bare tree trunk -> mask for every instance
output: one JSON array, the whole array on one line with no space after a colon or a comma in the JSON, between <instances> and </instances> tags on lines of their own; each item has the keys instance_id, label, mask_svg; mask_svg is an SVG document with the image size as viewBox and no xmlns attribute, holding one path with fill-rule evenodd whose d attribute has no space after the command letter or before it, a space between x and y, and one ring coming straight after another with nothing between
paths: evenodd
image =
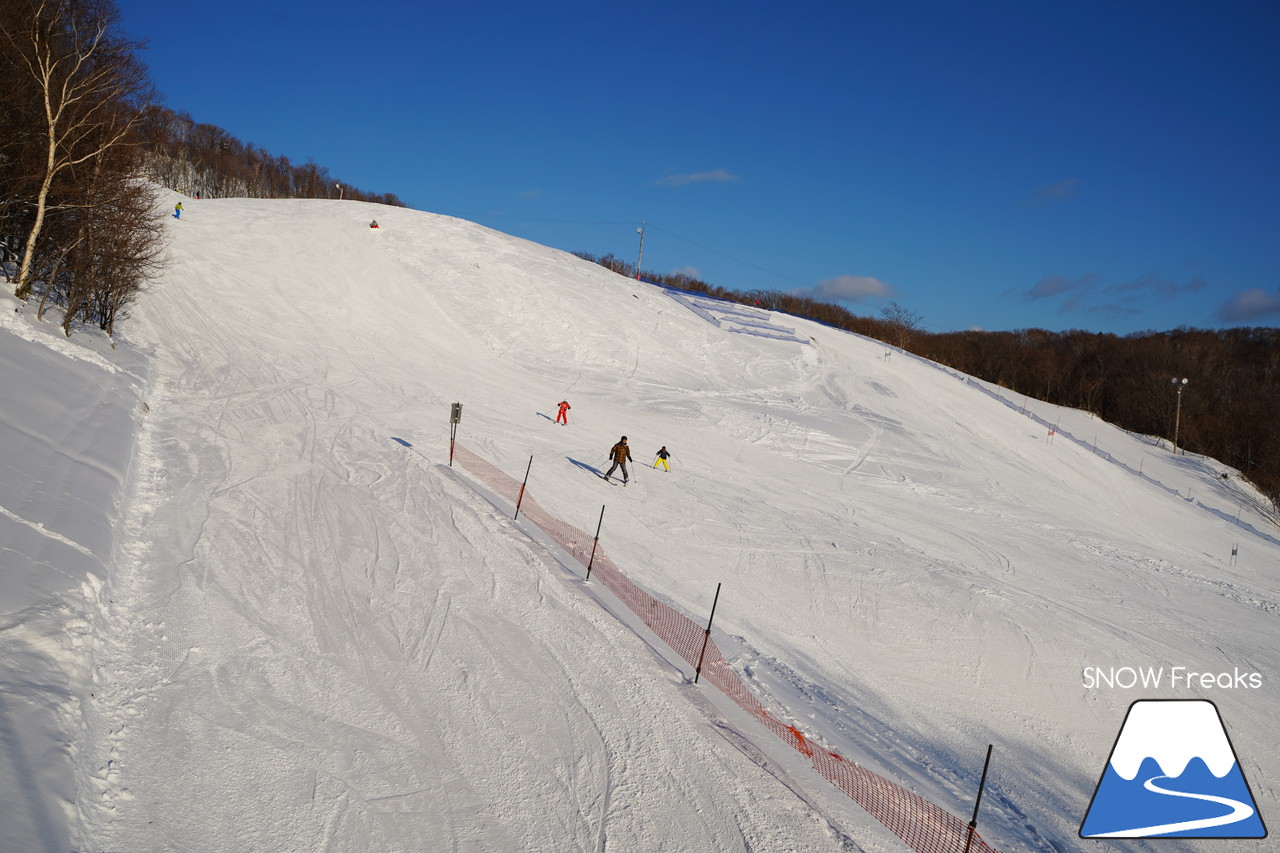
<instances>
[{"instance_id":1,"label":"bare tree trunk","mask_svg":"<svg viewBox=\"0 0 1280 853\"><path fill-rule=\"evenodd\" d=\"M56 140L53 131L54 126L51 122L50 126L48 152L44 177L37 195L35 220L28 235L21 259L17 278L18 286L14 294L21 299L27 299L31 289L30 273L35 254L35 248L44 223L49 191L57 171L55 167Z\"/></svg>"},{"instance_id":2,"label":"bare tree trunk","mask_svg":"<svg viewBox=\"0 0 1280 853\"><path fill-rule=\"evenodd\" d=\"M82 238L77 238L74 242L63 248L48 277L40 302L37 314L37 320L42 320L46 304L50 293L56 286L57 278L61 267L68 254L81 242Z\"/></svg>"}]
</instances>

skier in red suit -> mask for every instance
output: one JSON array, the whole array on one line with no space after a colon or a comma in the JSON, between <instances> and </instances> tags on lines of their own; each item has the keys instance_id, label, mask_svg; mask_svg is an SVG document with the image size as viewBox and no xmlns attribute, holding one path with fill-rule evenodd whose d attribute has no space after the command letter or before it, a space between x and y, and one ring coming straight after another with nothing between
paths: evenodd
<instances>
[{"instance_id":1,"label":"skier in red suit","mask_svg":"<svg viewBox=\"0 0 1280 853\"><path fill-rule=\"evenodd\" d=\"M571 407L567 401L562 401L558 404L559 409L556 421L558 423L562 423L567 426L567 412Z\"/></svg>"}]
</instances>

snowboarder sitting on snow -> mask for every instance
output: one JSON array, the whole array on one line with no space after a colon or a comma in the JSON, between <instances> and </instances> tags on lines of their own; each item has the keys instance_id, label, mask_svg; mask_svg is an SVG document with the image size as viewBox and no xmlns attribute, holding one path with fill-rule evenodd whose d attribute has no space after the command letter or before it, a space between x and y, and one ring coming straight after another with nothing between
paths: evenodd
<instances>
[{"instance_id":1,"label":"snowboarder sitting on snow","mask_svg":"<svg viewBox=\"0 0 1280 853\"><path fill-rule=\"evenodd\" d=\"M372 229L376 229L380 227L379 226L378 223L374 220L372 220L369 227Z\"/></svg>"},{"instance_id":2,"label":"snowboarder sitting on snow","mask_svg":"<svg viewBox=\"0 0 1280 853\"><path fill-rule=\"evenodd\" d=\"M620 467L622 472L624 484L628 482L629 477L626 463L631 460L631 456L626 436L622 436L619 442L612 447L610 451L610 457L613 461L613 464L604 476L606 480L613 474L614 470Z\"/></svg>"},{"instance_id":3,"label":"snowboarder sitting on snow","mask_svg":"<svg viewBox=\"0 0 1280 853\"><path fill-rule=\"evenodd\" d=\"M559 409L556 421L558 423L562 423L567 425L567 412L571 407L567 401L561 401L558 405Z\"/></svg>"},{"instance_id":4,"label":"snowboarder sitting on snow","mask_svg":"<svg viewBox=\"0 0 1280 853\"><path fill-rule=\"evenodd\" d=\"M657 457L652 467L657 468L660 463L669 473L670 469L667 459L671 456L665 446L662 446L655 456Z\"/></svg>"}]
</instances>

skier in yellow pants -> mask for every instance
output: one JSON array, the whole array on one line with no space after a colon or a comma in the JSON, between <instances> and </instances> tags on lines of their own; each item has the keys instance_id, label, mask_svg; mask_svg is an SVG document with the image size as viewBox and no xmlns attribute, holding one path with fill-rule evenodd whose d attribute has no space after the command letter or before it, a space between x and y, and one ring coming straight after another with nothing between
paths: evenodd
<instances>
[{"instance_id":1,"label":"skier in yellow pants","mask_svg":"<svg viewBox=\"0 0 1280 853\"><path fill-rule=\"evenodd\" d=\"M660 463L664 469L669 472L670 468L667 461L670 455L665 446L663 446L657 453L653 467L657 468Z\"/></svg>"}]
</instances>

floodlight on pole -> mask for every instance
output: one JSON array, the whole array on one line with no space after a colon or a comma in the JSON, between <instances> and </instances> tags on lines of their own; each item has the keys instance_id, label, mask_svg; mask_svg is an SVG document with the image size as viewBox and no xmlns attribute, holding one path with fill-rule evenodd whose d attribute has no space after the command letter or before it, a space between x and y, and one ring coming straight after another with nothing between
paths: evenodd
<instances>
[{"instance_id":1,"label":"floodlight on pole","mask_svg":"<svg viewBox=\"0 0 1280 853\"><path fill-rule=\"evenodd\" d=\"M339 183L335 183L335 188L337 188L339 192L339 199L342 200L343 198L343 186Z\"/></svg>"},{"instance_id":2,"label":"floodlight on pole","mask_svg":"<svg viewBox=\"0 0 1280 853\"><path fill-rule=\"evenodd\" d=\"M1183 377L1180 381L1176 376L1170 380L1177 392L1177 398L1175 418L1175 429L1173 441L1173 449L1175 456L1178 451L1178 438L1180 422L1180 407L1181 395L1183 388L1188 384L1188 379Z\"/></svg>"},{"instance_id":3,"label":"floodlight on pole","mask_svg":"<svg viewBox=\"0 0 1280 853\"><path fill-rule=\"evenodd\" d=\"M641 265L643 253L643 245L645 232L645 228L647 225L647 221L645 221L640 228L636 229L639 236L639 250L637 264L637 273L636 278L638 281L641 277Z\"/></svg>"}]
</instances>

